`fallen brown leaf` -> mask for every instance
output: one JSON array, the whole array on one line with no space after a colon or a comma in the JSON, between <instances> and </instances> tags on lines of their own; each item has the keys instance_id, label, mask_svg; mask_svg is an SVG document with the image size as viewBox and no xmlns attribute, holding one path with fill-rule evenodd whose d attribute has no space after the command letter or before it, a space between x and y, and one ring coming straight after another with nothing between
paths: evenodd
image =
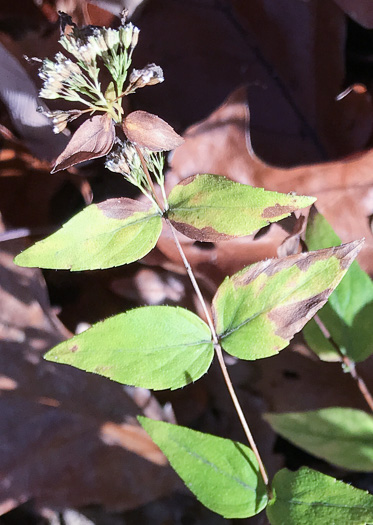
<instances>
[{"instance_id":1,"label":"fallen brown leaf","mask_svg":"<svg viewBox=\"0 0 373 525\"><path fill-rule=\"evenodd\" d=\"M372 132L372 105L369 94L358 96L352 94L338 102L335 97L345 88L345 60L347 20L340 8L331 0L303 2L268 0L224 0L218 3L207 0L191 3L175 2L171 0L155 0L146 3L137 20L142 30L136 57L140 64L148 60L150 48L153 60L161 65L164 71L165 81L162 87L152 90L151 99L145 92L136 94L136 106L162 116L178 130L203 119L240 85L247 84L252 118L252 139L256 153L268 162L288 166L328 160L357 151L365 147Z\"/></svg>"},{"instance_id":2,"label":"fallen brown leaf","mask_svg":"<svg viewBox=\"0 0 373 525\"><path fill-rule=\"evenodd\" d=\"M171 164L172 170L168 180L169 186L194 173L219 173L239 182L285 193L294 191L299 194L310 195L318 198L316 204L319 210L333 226L344 242L366 237L366 243L359 257L360 262L367 271L373 272L373 238L369 225L369 218L373 211L373 150L356 154L334 162L306 165L287 169L268 165L258 158L253 151L250 139L248 107L245 98L245 91L241 89L232 94L225 103L204 121L188 129L185 134L185 143L175 151ZM247 237L248 247L252 241ZM269 251L264 257L271 257ZM276 246L280 244L278 239Z\"/></svg>"},{"instance_id":3,"label":"fallen brown leaf","mask_svg":"<svg viewBox=\"0 0 373 525\"><path fill-rule=\"evenodd\" d=\"M48 505L58 507L100 504L113 509L124 510L137 507L169 493L181 483L168 466L164 456L134 420L140 410L121 386L94 375L43 361L42 356L45 351L69 335L53 313L49 304L44 281L39 270L16 267L12 262L13 257L21 248L20 243L4 243L0 256L0 336L1 358L0 393L0 429L2 440L0 459L0 511L5 512L24 501L32 498L37 506Z\"/></svg>"},{"instance_id":4,"label":"fallen brown leaf","mask_svg":"<svg viewBox=\"0 0 373 525\"><path fill-rule=\"evenodd\" d=\"M373 26L373 17L372 4L370 0L334 0L337 5L349 16L358 23L370 30Z\"/></svg>"}]
</instances>

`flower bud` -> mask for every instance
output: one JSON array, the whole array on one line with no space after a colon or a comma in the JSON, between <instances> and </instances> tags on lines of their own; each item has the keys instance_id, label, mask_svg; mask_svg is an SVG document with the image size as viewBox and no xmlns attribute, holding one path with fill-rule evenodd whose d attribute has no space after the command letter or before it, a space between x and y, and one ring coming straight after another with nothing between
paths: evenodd
<instances>
[{"instance_id":1,"label":"flower bud","mask_svg":"<svg viewBox=\"0 0 373 525\"><path fill-rule=\"evenodd\" d=\"M131 44L132 38L133 24L129 23L129 24L119 28L119 34L120 40L123 46L127 49Z\"/></svg>"},{"instance_id":2,"label":"flower bud","mask_svg":"<svg viewBox=\"0 0 373 525\"><path fill-rule=\"evenodd\" d=\"M131 44L132 49L137 45L139 36L139 28L138 28L134 26L133 28Z\"/></svg>"},{"instance_id":3,"label":"flower bud","mask_svg":"<svg viewBox=\"0 0 373 525\"><path fill-rule=\"evenodd\" d=\"M106 30L104 34L104 38L108 48L111 49L115 48L119 43L119 32L116 30L110 28Z\"/></svg>"}]
</instances>

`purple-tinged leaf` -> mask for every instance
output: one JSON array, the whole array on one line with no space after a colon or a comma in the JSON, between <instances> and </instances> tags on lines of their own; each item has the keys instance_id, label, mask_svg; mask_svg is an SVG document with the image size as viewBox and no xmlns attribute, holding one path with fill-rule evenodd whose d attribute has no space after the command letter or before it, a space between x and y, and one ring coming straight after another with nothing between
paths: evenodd
<instances>
[{"instance_id":1,"label":"purple-tinged leaf","mask_svg":"<svg viewBox=\"0 0 373 525\"><path fill-rule=\"evenodd\" d=\"M170 125L156 115L140 110L130 113L125 119L123 125L123 129L129 141L152 151L167 151L172 150L181 145L185 141L182 137L178 135Z\"/></svg>"},{"instance_id":2,"label":"purple-tinged leaf","mask_svg":"<svg viewBox=\"0 0 373 525\"><path fill-rule=\"evenodd\" d=\"M97 115L84 122L77 130L73 136L65 149L59 156L56 161L51 173L66 169L79 163L101 157L109 153L113 145L115 137L115 129L113 120L106 114L104 115Z\"/></svg>"}]
</instances>

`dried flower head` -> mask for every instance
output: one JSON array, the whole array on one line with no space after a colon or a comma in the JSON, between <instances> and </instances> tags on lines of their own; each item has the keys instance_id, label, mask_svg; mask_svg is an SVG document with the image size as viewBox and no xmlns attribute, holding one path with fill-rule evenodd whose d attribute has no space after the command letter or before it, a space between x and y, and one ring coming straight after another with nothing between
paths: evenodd
<instances>
[{"instance_id":1,"label":"dried flower head","mask_svg":"<svg viewBox=\"0 0 373 525\"><path fill-rule=\"evenodd\" d=\"M48 117L52 119L53 127L53 132L57 134L63 131L66 127L68 122L72 121L79 117L83 113L79 110L71 110L63 111L59 110L51 111L46 111L41 107L37 108L38 112L43 114Z\"/></svg>"},{"instance_id":2,"label":"dried flower head","mask_svg":"<svg viewBox=\"0 0 373 525\"><path fill-rule=\"evenodd\" d=\"M129 85L127 89L127 94L134 92L137 89L146 86L154 85L160 83L164 81L163 71L160 67L155 64L148 64L147 66L139 70L135 69L132 70L129 80Z\"/></svg>"},{"instance_id":3,"label":"dried flower head","mask_svg":"<svg viewBox=\"0 0 373 525\"><path fill-rule=\"evenodd\" d=\"M56 162L52 172L72 166L82 161L106 155L111 151L115 138L115 125L120 123L128 141L108 157L107 164L108 169L122 173L143 191L148 191L146 179L136 147L140 147L146 156L146 149L154 151L165 151L178 146L183 141L167 123L155 115L142 111L132 112L125 119L122 104L123 97L135 92L138 88L163 82L163 71L158 65L150 64L141 69L130 72L133 51L138 41L139 29L122 18L121 25L118 29L93 26L78 27L67 14L60 13L62 34L59 42L65 50L56 54L54 60L44 59L39 74L44 83L39 96L49 99L60 98L82 104L87 108L67 111L53 111L46 113L52 120L54 132L59 133L66 128L67 123L85 113L90 113L90 119L82 124ZM112 79L103 87L100 71L103 67L108 70ZM101 116L91 116L97 112L102 112ZM150 165L156 164L149 158ZM84 139L89 136L89 143Z\"/></svg>"}]
</instances>

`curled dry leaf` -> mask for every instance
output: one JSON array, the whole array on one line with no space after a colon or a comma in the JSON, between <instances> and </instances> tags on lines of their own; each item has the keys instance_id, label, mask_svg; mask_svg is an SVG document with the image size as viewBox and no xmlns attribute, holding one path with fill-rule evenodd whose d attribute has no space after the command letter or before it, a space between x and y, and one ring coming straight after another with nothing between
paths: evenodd
<instances>
[{"instance_id":1,"label":"curled dry leaf","mask_svg":"<svg viewBox=\"0 0 373 525\"><path fill-rule=\"evenodd\" d=\"M106 114L104 115L97 115L84 122L77 130L70 141L67 146L57 159L51 173L66 169L76 164L89 160L101 157L110 152L115 138L115 129L113 120Z\"/></svg>"},{"instance_id":2,"label":"curled dry leaf","mask_svg":"<svg viewBox=\"0 0 373 525\"><path fill-rule=\"evenodd\" d=\"M297 254L301 249L301 236L305 228L305 216L301 215L297 219L294 213L291 216L281 222L285 224L281 226L287 228L288 224L290 226L289 230L289 234L286 238L277 249L277 253L279 258ZM291 223L288 219L292 219ZM287 219L289 221L286 223Z\"/></svg>"},{"instance_id":3,"label":"curled dry leaf","mask_svg":"<svg viewBox=\"0 0 373 525\"><path fill-rule=\"evenodd\" d=\"M128 139L141 147L144 147L152 151L167 151L175 149L183 143L184 139L176 133L172 127L166 122L157 116L148 112L139 110L131 113L125 118L123 125L123 129Z\"/></svg>"}]
</instances>

